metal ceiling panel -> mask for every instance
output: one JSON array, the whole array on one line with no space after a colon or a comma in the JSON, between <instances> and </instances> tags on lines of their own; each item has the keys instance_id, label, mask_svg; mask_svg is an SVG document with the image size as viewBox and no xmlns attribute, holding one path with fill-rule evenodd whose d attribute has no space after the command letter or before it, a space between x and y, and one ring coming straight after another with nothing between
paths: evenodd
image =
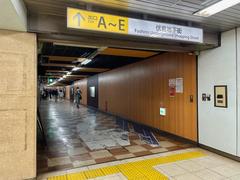
<instances>
[{"instance_id":1,"label":"metal ceiling panel","mask_svg":"<svg viewBox=\"0 0 240 180\"><path fill-rule=\"evenodd\" d=\"M43 55L54 56L60 56L77 57L87 57L98 49L95 48L92 48L76 47L60 45L56 45L52 43L44 43L43 45L41 54Z\"/></svg>"},{"instance_id":2,"label":"metal ceiling panel","mask_svg":"<svg viewBox=\"0 0 240 180\"><path fill-rule=\"evenodd\" d=\"M219 0L152 0L60 0L56 1L48 0L24 0L30 14L43 14L52 15L60 17L66 17L66 7L73 7L91 10L108 13L119 15L123 15L135 18L143 18L151 20L156 20L158 19L164 21L174 21L180 24L191 25L205 28L205 30L213 32L220 32L228 30L238 26L240 26L240 5L235 6L227 9L208 18L195 16L194 17L193 13Z\"/></svg>"},{"instance_id":3,"label":"metal ceiling panel","mask_svg":"<svg viewBox=\"0 0 240 180\"><path fill-rule=\"evenodd\" d=\"M87 75L89 76L106 71L129 64L137 62L143 60L148 57L158 54L160 52L152 51L143 51L132 49L126 49L108 48L104 49L107 51L99 51L99 55L93 57L91 62L85 65L83 65L77 70L73 71L71 70L75 67L81 62L76 60L80 57L88 58L90 53L90 55L98 49L93 48L89 48L77 46L70 46L54 45L54 43L50 43L44 42L46 43L42 43L42 47L39 52L38 65L38 71L40 76L48 77L52 77L54 75L58 76L66 75L67 72L72 71L71 77L67 78L72 80L76 76L83 75ZM103 54L100 53L103 52Z\"/></svg>"},{"instance_id":4,"label":"metal ceiling panel","mask_svg":"<svg viewBox=\"0 0 240 180\"><path fill-rule=\"evenodd\" d=\"M195 0L191 1L177 0L167 0L163 1L145 0L110 0L112 1L106 0L80 0L86 3L91 3L96 5L108 7L113 8L118 8L118 9L131 11L158 16L162 17L171 18L190 21L191 22L198 22L204 26L213 28L215 25L228 28L228 26L235 27L240 24L240 13L235 11L235 8L238 8L238 5L228 9L210 17L206 18L202 17L194 16L193 13L200 9L204 8L207 4L203 5L205 1L199 1ZM209 4L216 1L209 1L208 0Z\"/></svg>"}]
</instances>

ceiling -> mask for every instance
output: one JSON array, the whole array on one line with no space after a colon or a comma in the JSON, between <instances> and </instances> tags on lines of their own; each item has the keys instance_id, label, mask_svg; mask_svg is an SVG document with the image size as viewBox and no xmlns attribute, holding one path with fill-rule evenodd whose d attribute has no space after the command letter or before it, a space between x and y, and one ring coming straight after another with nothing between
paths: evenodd
<instances>
[{"instance_id":1,"label":"ceiling","mask_svg":"<svg viewBox=\"0 0 240 180\"><path fill-rule=\"evenodd\" d=\"M132 63L140 61L164 51L170 51L189 52L212 48L219 46L219 33L240 26L240 4L227 9L210 17L202 17L194 16L193 13L220 0L56 0L24 0L28 13L28 31L38 33L38 39L41 43L39 47L39 72L42 77L49 78L59 78L65 76L61 83L68 84L72 83L74 80L78 80L95 74L103 72ZM161 39L138 37L134 37L108 33L84 31L85 30L71 30L66 27L66 11L67 7L71 7L122 16L140 19L163 22L195 27L199 27L204 29L204 43L200 44L170 41L165 41ZM89 58L93 61L84 66L81 66L77 58ZM63 42L78 44L78 46L60 45L56 43ZM77 71L72 72L71 75L65 75L77 66L82 68Z\"/></svg>"},{"instance_id":2,"label":"ceiling","mask_svg":"<svg viewBox=\"0 0 240 180\"><path fill-rule=\"evenodd\" d=\"M106 0L81 0L87 3L91 3L96 5L124 10L142 13L154 15L155 16L167 18L179 20L186 21L193 23L197 26L203 27L205 29L211 31L225 31L233 28L240 25L240 4L207 18L203 17L194 16L193 13L216 2L220 0L129 0L110 0L112 1Z\"/></svg>"},{"instance_id":3,"label":"ceiling","mask_svg":"<svg viewBox=\"0 0 240 180\"><path fill-rule=\"evenodd\" d=\"M27 10L22 0L15 1L11 0L0 0L0 29L4 29L18 31L26 31L27 29Z\"/></svg>"},{"instance_id":4,"label":"ceiling","mask_svg":"<svg viewBox=\"0 0 240 180\"><path fill-rule=\"evenodd\" d=\"M194 16L191 14L203 6L197 5L195 3L187 3L185 10L189 15L188 18L184 15L183 11L186 12L183 8L184 4L179 10L178 6L184 2L173 3L173 1L167 0L162 1L156 0L127 0L129 1L121 0L117 1L111 0L100 0L96 1L92 0L60 0L56 1L50 0L24 0L28 11L28 31L31 32L38 33L38 40L44 42L56 42L67 41L73 43L78 43L83 45L115 47L117 48L146 49L156 51L169 51L186 52L199 51L218 47L220 43L219 32L234 27L238 22L238 18L232 25L227 24L227 27L221 25L221 21L211 20L211 22L204 22L206 19ZM67 24L66 11L67 7L70 7L92 11L106 13L110 14L154 21L171 23L188 26L197 27L204 27L203 43L199 43L179 41L130 35L111 33L97 31L79 30L67 28ZM168 5L172 10L176 11L174 16L168 13L172 12L167 7ZM195 8L190 8L190 6L196 7ZM188 10L192 9L192 13ZM225 20L221 18L223 22Z\"/></svg>"},{"instance_id":5,"label":"ceiling","mask_svg":"<svg viewBox=\"0 0 240 180\"><path fill-rule=\"evenodd\" d=\"M39 45L38 66L38 71L39 75L43 81L47 82L48 79L59 79L65 77L56 85L63 84L70 84L74 81L78 80L100 73L105 72L112 69L127 65L133 63L138 62L155 55L159 54L159 52L149 51L143 51L130 49L108 48L84 47L76 47L72 45L57 44L44 42ZM90 58L93 60L91 62L85 65L81 65L85 58ZM73 67L79 67L78 71L73 71Z\"/></svg>"},{"instance_id":6,"label":"ceiling","mask_svg":"<svg viewBox=\"0 0 240 180\"><path fill-rule=\"evenodd\" d=\"M136 18L152 20L160 21L165 22L174 22L178 24L182 24L199 27L203 27L205 31L218 32L226 31L240 25L240 5L235 6L227 9L210 17L202 17L194 16L193 13L220 0L59 0L55 1L49 0L24 0L27 6L28 10L30 14L45 14L52 15L60 17L66 17L66 7L76 7L82 9L87 9L102 12L125 16Z\"/></svg>"}]
</instances>

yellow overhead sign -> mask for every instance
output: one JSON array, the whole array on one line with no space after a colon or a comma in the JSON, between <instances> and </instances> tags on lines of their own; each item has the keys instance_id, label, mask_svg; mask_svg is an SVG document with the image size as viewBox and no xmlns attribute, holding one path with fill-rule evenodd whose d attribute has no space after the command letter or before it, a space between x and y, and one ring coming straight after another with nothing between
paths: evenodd
<instances>
[{"instance_id":1,"label":"yellow overhead sign","mask_svg":"<svg viewBox=\"0 0 240 180\"><path fill-rule=\"evenodd\" d=\"M82 10L71 8L67 8L67 28L82 29L109 32L115 33L119 33L128 34L128 18L119 16L105 14Z\"/></svg>"},{"instance_id":2,"label":"yellow overhead sign","mask_svg":"<svg viewBox=\"0 0 240 180\"><path fill-rule=\"evenodd\" d=\"M203 42L203 29L173 24L164 23L144 20L124 17L95 12L77 9L71 8L67 8L67 28L86 30L99 31L111 33L117 33L152 38L166 39L173 40L190 42L201 43Z\"/></svg>"}]
</instances>

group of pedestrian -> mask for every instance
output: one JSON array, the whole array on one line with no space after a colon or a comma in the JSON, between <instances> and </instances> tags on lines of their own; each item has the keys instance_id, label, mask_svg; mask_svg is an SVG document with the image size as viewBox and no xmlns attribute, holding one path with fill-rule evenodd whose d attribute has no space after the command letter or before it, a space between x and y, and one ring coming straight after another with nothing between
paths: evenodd
<instances>
[{"instance_id":1,"label":"group of pedestrian","mask_svg":"<svg viewBox=\"0 0 240 180\"><path fill-rule=\"evenodd\" d=\"M51 100L54 99L56 103L57 102L59 98L59 100L63 100L65 96L65 93L63 89L44 89L40 90L40 100L43 99L47 99ZM74 95L74 101L78 109L79 107L80 109L80 102L82 98L82 93L79 87L77 87L75 92Z\"/></svg>"},{"instance_id":2,"label":"group of pedestrian","mask_svg":"<svg viewBox=\"0 0 240 180\"><path fill-rule=\"evenodd\" d=\"M61 100L63 100L65 96L65 94L63 90L61 89L57 90L59 89L45 89L41 90L41 99L48 99L49 97L49 101L50 100L54 99L56 103L58 100L58 99Z\"/></svg>"}]
</instances>

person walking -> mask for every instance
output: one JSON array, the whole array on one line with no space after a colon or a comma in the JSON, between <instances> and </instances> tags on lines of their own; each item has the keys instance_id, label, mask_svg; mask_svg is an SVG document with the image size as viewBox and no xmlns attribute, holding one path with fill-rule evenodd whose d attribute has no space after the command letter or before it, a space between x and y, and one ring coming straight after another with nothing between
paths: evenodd
<instances>
[{"instance_id":1,"label":"person walking","mask_svg":"<svg viewBox=\"0 0 240 180\"><path fill-rule=\"evenodd\" d=\"M55 102L59 101L58 100L58 90L56 88L54 91L55 98Z\"/></svg>"},{"instance_id":2,"label":"person walking","mask_svg":"<svg viewBox=\"0 0 240 180\"><path fill-rule=\"evenodd\" d=\"M59 90L59 97L61 101L63 100L64 96L63 90Z\"/></svg>"},{"instance_id":3,"label":"person walking","mask_svg":"<svg viewBox=\"0 0 240 180\"><path fill-rule=\"evenodd\" d=\"M77 108L81 107L80 106L80 101L82 98L81 93L82 95L81 89L80 91L79 87L77 87L76 94L76 100Z\"/></svg>"}]
</instances>

